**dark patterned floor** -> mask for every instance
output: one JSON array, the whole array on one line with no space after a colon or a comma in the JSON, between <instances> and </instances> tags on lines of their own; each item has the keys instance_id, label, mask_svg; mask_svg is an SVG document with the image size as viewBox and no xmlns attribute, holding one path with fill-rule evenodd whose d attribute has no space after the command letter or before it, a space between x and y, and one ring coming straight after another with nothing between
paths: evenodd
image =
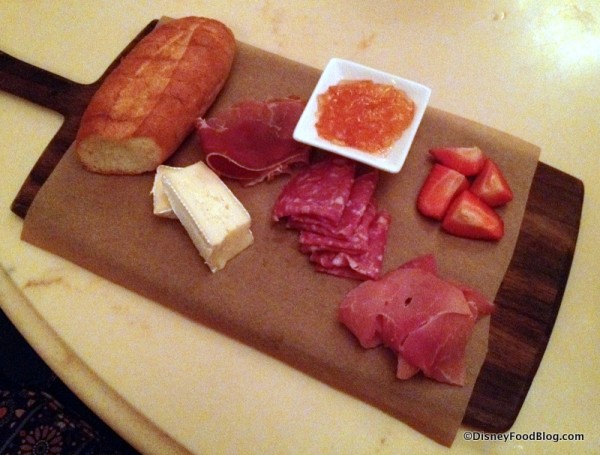
<instances>
[{"instance_id":1,"label":"dark patterned floor","mask_svg":"<svg viewBox=\"0 0 600 455\"><path fill-rule=\"evenodd\" d=\"M134 450L86 407L44 363L11 323L4 313L0 310L0 455L131 455L139 453Z\"/></svg>"}]
</instances>

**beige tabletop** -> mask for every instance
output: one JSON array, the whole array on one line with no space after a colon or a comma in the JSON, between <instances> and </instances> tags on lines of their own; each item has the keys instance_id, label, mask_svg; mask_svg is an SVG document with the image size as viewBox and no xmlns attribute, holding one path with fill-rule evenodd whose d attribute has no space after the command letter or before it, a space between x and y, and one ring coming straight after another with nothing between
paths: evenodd
<instances>
[{"instance_id":1,"label":"beige tabletop","mask_svg":"<svg viewBox=\"0 0 600 455\"><path fill-rule=\"evenodd\" d=\"M600 315L600 254L600 183L600 1L514 0L466 2L418 1L162 1L129 1L3 0L0 5L0 50L78 82L94 82L128 42L152 19L163 16L203 15L219 19L232 27L237 39L321 69L331 57L348 58L422 83L432 88L431 105L518 136L541 147L541 161L583 180L586 191L579 239L567 288L549 346L514 427L513 441L467 441L462 427L450 452L459 453L600 453L600 368ZM0 265L0 306L44 359L93 410L143 453L353 454L444 453L449 451L389 416L280 363L67 262L20 241L21 220L10 212L10 205L26 175L61 124L61 116L0 91L0 187ZM583 442L524 441L534 431L555 435L584 434Z\"/></svg>"}]
</instances>

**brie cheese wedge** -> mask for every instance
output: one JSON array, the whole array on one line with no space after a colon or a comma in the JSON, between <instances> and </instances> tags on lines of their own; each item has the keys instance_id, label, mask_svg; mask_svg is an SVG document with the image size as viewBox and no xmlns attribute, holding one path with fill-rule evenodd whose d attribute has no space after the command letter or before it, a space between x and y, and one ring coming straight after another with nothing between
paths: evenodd
<instances>
[{"instance_id":1,"label":"brie cheese wedge","mask_svg":"<svg viewBox=\"0 0 600 455\"><path fill-rule=\"evenodd\" d=\"M160 195L163 191L172 211L182 224L201 255L212 272L222 269L228 261L252 244L251 217L243 205L219 177L205 164L205 163L201 162L182 168L175 168L167 166L159 166L156 173L160 176L159 189L154 193L155 201L158 194L159 211L165 212Z\"/></svg>"}]
</instances>

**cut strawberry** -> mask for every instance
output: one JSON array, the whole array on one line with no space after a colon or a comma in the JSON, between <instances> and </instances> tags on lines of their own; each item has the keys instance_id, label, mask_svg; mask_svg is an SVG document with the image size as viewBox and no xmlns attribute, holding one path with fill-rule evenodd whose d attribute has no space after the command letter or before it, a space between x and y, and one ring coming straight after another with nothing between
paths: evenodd
<instances>
[{"instance_id":1,"label":"cut strawberry","mask_svg":"<svg viewBox=\"0 0 600 455\"><path fill-rule=\"evenodd\" d=\"M482 150L477 147L444 147L440 148L434 148L429 151L436 161L466 176L470 176L475 175L480 172L484 165L486 158Z\"/></svg>"},{"instance_id":2,"label":"cut strawberry","mask_svg":"<svg viewBox=\"0 0 600 455\"><path fill-rule=\"evenodd\" d=\"M470 189L473 193L490 206L495 207L500 206L505 204L513 199L513 193L505 178L499 168L491 159L487 159L481 172L475 179Z\"/></svg>"},{"instance_id":3,"label":"cut strawberry","mask_svg":"<svg viewBox=\"0 0 600 455\"><path fill-rule=\"evenodd\" d=\"M459 195L454 200L448 209L446 214L442 222L442 229L451 234L462 237L474 239L494 240L498 240L504 235L504 225L503 221L496 212L469 190L465 190Z\"/></svg>"},{"instance_id":4,"label":"cut strawberry","mask_svg":"<svg viewBox=\"0 0 600 455\"><path fill-rule=\"evenodd\" d=\"M460 192L468 188L468 181L464 175L454 170L440 164L435 164L432 168L425 181L421 189L417 199L417 208L422 215L438 220L442 219L448 207L455 196Z\"/></svg>"}]
</instances>

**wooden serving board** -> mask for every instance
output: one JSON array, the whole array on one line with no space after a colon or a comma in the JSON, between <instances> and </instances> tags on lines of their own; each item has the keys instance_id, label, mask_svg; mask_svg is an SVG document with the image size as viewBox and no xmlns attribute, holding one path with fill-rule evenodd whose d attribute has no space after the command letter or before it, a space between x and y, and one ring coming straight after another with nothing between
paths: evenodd
<instances>
[{"instance_id":1,"label":"wooden serving board","mask_svg":"<svg viewBox=\"0 0 600 455\"><path fill-rule=\"evenodd\" d=\"M491 320L488 355L478 378L463 421L467 425L490 432L506 432L515 421L543 356L559 310L569 274L578 234L584 193L582 181L540 162L536 170L514 254L496 297L497 310ZM78 84L40 69L0 52L0 89L59 112L65 117L65 122L42 154L27 178L11 207L15 214L24 217L37 193L75 138L80 118L92 95L105 77L131 48L155 26L155 21L148 25L124 51L97 82L89 85Z\"/></svg>"}]
</instances>

